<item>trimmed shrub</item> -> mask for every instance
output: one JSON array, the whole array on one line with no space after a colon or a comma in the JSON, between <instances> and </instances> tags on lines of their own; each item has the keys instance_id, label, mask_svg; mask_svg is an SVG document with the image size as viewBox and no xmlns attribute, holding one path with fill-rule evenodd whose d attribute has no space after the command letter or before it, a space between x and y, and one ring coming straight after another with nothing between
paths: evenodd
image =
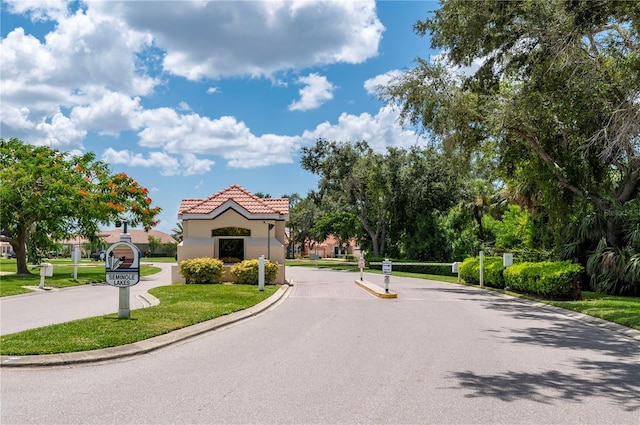
<instances>
[{"instance_id":1,"label":"trimmed shrub","mask_svg":"<svg viewBox=\"0 0 640 425\"><path fill-rule=\"evenodd\" d=\"M456 274L451 271L453 267L446 265L406 265L402 263L422 262L417 260L397 259L391 259L393 266L393 271L400 271L410 273L427 274L445 276L453 276ZM370 262L381 262L388 258L376 257L365 257L365 263L366 267L373 270L382 270L382 265L371 265Z\"/></svg>"},{"instance_id":2,"label":"trimmed shrub","mask_svg":"<svg viewBox=\"0 0 640 425\"><path fill-rule=\"evenodd\" d=\"M258 285L259 273L259 260L255 259L251 260L245 260L232 266L230 272L237 282L238 283L243 284ZM270 284L275 281L279 268L278 263L270 260L265 262L265 284Z\"/></svg>"},{"instance_id":3,"label":"trimmed shrub","mask_svg":"<svg viewBox=\"0 0 640 425\"><path fill-rule=\"evenodd\" d=\"M180 272L185 279L187 284L203 284L218 283L222 277L223 269L223 262L218 259L205 257L201 258L190 259L180 262Z\"/></svg>"},{"instance_id":4,"label":"trimmed shrub","mask_svg":"<svg viewBox=\"0 0 640 425\"><path fill-rule=\"evenodd\" d=\"M531 263L527 262L523 263L515 264L504 271L504 277L506 285L511 289L521 292L540 296L551 299L580 299L580 277L584 269L579 265L569 261L557 262L545 261L543 262Z\"/></svg>"},{"instance_id":5,"label":"trimmed shrub","mask_svg":"<svg viewBox=\"0 0 640 425\"><path fill-rule=\"evenodd\" d=\"M459 277L463 280L468 284L476 285L479 284L479 257L469 257L464 260L459 266Z\"/></svg>"},{"instance_id":6,"label":"trimmed shrub","mask_svg":"<svg viewBox=\"0 0 640 425\"><path fill-rule=\"evenodd\" d=\"M504 288L505 284L503 273L504 269L502 257L484 257L483 262L484 267L483 280L484 285L497 288ZM459 266L460 274L460 278L469 284L478 285L480 282L480 264L479 257L472 257L464 260Z\"/></svg>"},{"instance_id":7,"label":"trimmed shrub","mask_svg":"<svg viewBox=\"0 0 640 425\"><path fill-rule=\"evenodd\" d=\"M231 264L240 263L242 260L238 258L234 257L224 257L219 259L225 264Z\"/></svg>"}]
</instances>

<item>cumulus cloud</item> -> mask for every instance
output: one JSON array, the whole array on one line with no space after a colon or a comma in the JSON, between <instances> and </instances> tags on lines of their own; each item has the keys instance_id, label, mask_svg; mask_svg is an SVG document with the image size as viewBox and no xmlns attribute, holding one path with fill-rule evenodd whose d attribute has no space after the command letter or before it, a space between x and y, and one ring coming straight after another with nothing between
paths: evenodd
<instances>
[{"instance_id":1,"label":"cumulus cloud","mask_svg":"<svg viewBox=\"0 0 640 425\"><path fill-rule=\"evenodd\" d=\"M219 91L220 90L216 87L209 87L206 92L208 93L206 94L213 94Z\"/></svg>"},{"instance_id":2,"label":"cumulus cloud","mask_svg":"<svg viewBox=\"0 0 640 425\"><path fill-rule=\"evenodd\" d=\"M121 112L126 113L126 103L137 103L135 96L150 94L158 81L138 69L136 62L137 54L150 46L151 37L147 34L132 30L122 21L110 16L93 13L90 9L79 9L69 15L64 2L49 1L45 2L12 2L8 9L16 13L20 12L55 19L57 23L54 29L41 39L25 34L24 28L16 28L9 32L0 45L2 108L1 124L3 133L10 133L19 136L27 135L30 140L48 140L53 147L82 149L83 134L99 125L107 125L101 130L109 135L131 126L122 122L124 117L118 120L104 118L109 113L105 108L110 101L119 101L123 111L111 110L112 118ZM61 114L63 109L77 108L76 115L66 116ZM59 126L63 121L61 117L70 122ZM33 133L24 132L29 128L34 129Z\"/></svg>"},{"instance_id":3,"label":"cumulus cloud","mask_svg":"<svg viewBox=\"0 0 640 425\"><path fill-rule=\"evenodd\" d=\"M392 70L382 74L378 75L365 81L364 87L368 94L375 96L378 94L378 88L381 86L385 86L394 79L399 77L405 73L399 70Z\"/></svg>"},{"instance_id":4,"label":"cumulus cloud","mask_svg":"<svg viewBox=\"0 0 640 425\"><path fill-rule=\"evenodd\" d=\"M333 99L333 92L336 88L327 78L316 73L312 73L305 77L301 77L297 79L297 83L306 85L300 91L299 89L300 99L291 103L288 108L290 111L298 110L303 111L317 108L327 101Z\"/></svg>"},{"instance_id":5,"label":"cumulus cloud","mask_svg":"<svg viewBox=\"0 0 640 425\"><path fill-rule=\"evenodd\" d=\"M123 150L117 151L112 148L107 148L104 152L101 158L104 161L113 164L125 164L133 167L156 168L161 169L160 174L166 176L203 174L210 171L215 162L208 159L199 159L195 155L187 153L183 155L181 160L164 152L150 152L148 156L139 153L135 153L128 150Z\"/></svg>"},{"instance_id":6,"label":"cumulus cloud","mask_svg":"<svg viewBox=\"0 0 640 425\"><path fill-rule=\"evenodd\" d=\"M114 14L138 31L153 33L158 46L167 52L162 63L166 71L192 80L238 76L269 77L280 71L337 63L360 63L377 55L384 27L376 16L375 0L341 2L335 1L293 0L287 1L164 2L161 7L149 7L148 2L91 2L91 6L106 14Z\"/></svg>"},{"instance_id":7,"label":"cumulus cloud","mask_svg":"<svg viewBox=\"0 0 640 425\"><path fill-rule=\"evenodd\" d=\"M409 147L418 143L422 140L414 131L402 128L397 122L399 114L397 109L389 105L381 108L376 115L365 113L357 115L342 113L335 125L324 121L313 130L305 131L302 136L303 143L312 143L319 138L330 140L347 141L356 142L364 139L374 150L384 152L388 146L403 147Z\"/></svg>"},{"instance_id":8,"label":"cumulus cloud","mask_svg":"<svg viewBox=\"0 0 640 425\"><path fill-rule=\"evenodd\" d=\"M224 116L218 119L213 119L195 114L179 115L174 112L164 109L144 111L143 115L144 129L138 133L140 146L160 149L173 154L186 152L201 155L214 155L219 156L227 160L229 166L237 168L250 168L281 163L289 163L293 161L292 156L300 137L273 135L255 136L244 123L231 116Z\"/></svg>"}]
</instances>

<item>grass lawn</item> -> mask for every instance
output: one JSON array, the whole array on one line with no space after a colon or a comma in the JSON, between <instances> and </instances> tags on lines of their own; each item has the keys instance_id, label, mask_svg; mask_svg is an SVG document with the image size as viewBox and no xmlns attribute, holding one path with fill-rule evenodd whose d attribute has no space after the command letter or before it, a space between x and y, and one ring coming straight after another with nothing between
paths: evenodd
<instances>
[{"instance_id":1,"label":"grass lawn","mask_svg":"<svg viewBox=\"0 0 640 425\"><path fill-rule=\"evenodd\" d=\"M583 300L577 301L553 301L537 299L534 300L562 308L575 311L635 329L640 331L640 297L624 297L599 294L592 292L583 292ZM287 260L286 266L296 266L326 268L359 271L357 265L333 260L320 260L316 261L304 260ZM451 283L458 283L458 278L454 276L429 275L400 272L393 272L393 276L409 277L441 281ZM520 294L486 287L485 290L492 290L523 298L531 298ZM381 274L381 270L372 270L366 269L366 273L376 273ZM477 287L477 285L469 285Z\"/></svg>"},{"instance_id":2,"label":"grass lawn","mask_svg":"<svg viewBox=\"0 0 640 425\"><path fill-rule=\"evenodd\" d=\"M139 341L163 334L188 326L251 307L275 293L279 287L275 285L266 285L263 291L259 291L257 285L192 285L177 284L150 289L149 292L160 300L160 305L143 309L131 310L129 319L118 319L116 314L78 320L25 331L0 337L0 355L29 355L63 353L92 350L123 345Z\"/></svg>"},{"instance_id":3,"label":"grass lawn","mask_svg":"<svg viewBox=\"0 0 640 425\"><path fill-rule=\"evenodd\" d=\"M69 265L73 263L68 259L52 259L47 261L54 265L53 277L45 277L45 286L55 288L61 288L80 285L105 282L105 268L103 262L96 262L82 261L83 267L78 267L77 280L72 280L74 268ZM32 270L33 276L17 276L9 274L4 274L0 275L0 297L32 292L28 289L22 287L24 286L39 286L40 282L39 269ZM0 272L16 273L16 259L11 260L2 259L0 262ZM157 273L161 270L159 267L144 265L147 261L142 261L141 271L140 269L141 276L145 276Z\"/></svg>"},{"instance_id":4,"label":"grass lawn","mask_svg":"<svg viewBox=\"0 0 640 425\"><path fill-rule=\"evenodd\" d=\"M583 300L575 301L543 301L549 304L559 307L575 311L609 321L638 330L640 330L640 297L625 297L609 295L604 295L592 292L582 292Z\"/></svg>"}]
</instances>

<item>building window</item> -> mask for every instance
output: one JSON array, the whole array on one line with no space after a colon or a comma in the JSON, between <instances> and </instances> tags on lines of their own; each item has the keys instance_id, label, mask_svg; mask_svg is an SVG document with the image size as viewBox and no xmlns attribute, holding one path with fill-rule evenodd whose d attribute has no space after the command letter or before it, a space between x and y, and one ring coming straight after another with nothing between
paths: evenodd
<instances>
[{"instance_id":1,"label":"building window","mask_svg":"<svg viewBox=\"0 0 640 425\"><path fill-rule=\"evenodd\" d=\"M241 236L246 237L251 236L251 231L250 229L235 227L226 227L222 228L218 228L211 231L211 237L224 236Z\"/></svg>"},{"instance_id":2,"label":"building window","mask_svg":"<svg viewBox=\"0 0 640 425\"><path fill-rule=\"evenodd\" d=\"M242 260L244 259L244 239L236 239L226 238L224 239L219 239L219 258L236 258Z\"/></svg>"}]
</instances>

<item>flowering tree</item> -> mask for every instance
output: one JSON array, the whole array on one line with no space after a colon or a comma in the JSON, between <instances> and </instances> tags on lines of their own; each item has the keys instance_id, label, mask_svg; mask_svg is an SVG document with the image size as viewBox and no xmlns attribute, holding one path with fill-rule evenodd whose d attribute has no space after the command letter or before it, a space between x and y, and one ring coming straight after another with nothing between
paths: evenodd
<instances>
[{"instance_id":1,"label":"flowering tree","mask_svg":"<svg viewBox=\"0 0 640 425\"><path fill-rule=\"evenodd\" d=\"M0 138L0 240L10 243L17 256L17 274L30 274L27 265L27 245L34 249L45 246L47 241L79 235L95 241L100 224L112 223L117 220L126 220L132 225L143 225L147 230L159 223L155 218L161 211L160 207L153 207L146 188L142 187L132 178L123 173L112 175L107 164L96 160L94 152L75 156L46 147L29 145L16 138L8 140Z\"/></svg>"}]
</instances>

